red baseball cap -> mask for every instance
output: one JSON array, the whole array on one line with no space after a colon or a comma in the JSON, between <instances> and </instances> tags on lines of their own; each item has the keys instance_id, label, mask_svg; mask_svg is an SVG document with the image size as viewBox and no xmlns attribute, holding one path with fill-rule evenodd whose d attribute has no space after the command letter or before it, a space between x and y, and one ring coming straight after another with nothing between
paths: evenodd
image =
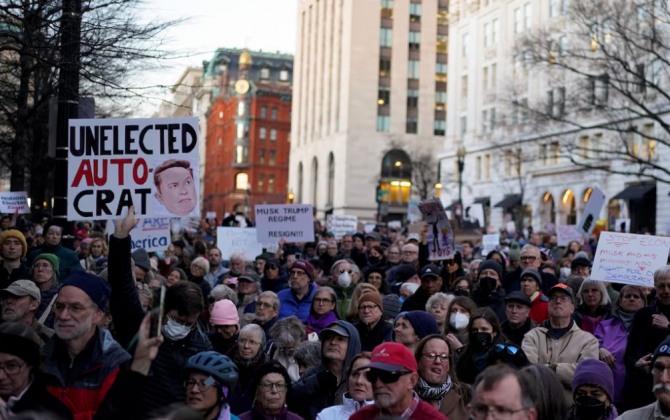
<instances>
[{"instance_id":1,"label":"red baseball cap","mask_svg":"<svg viewBox=\"0 0 670 420\"><path fill-rule=\"evenodd\" d=\"M396 372L405 369L413 372L417 372L417 363L414 356L410 350L402 344L394 342L386 342L374 348L372 352L371 362L366 367L392 372Z\"/></svg>"}]
</instances>

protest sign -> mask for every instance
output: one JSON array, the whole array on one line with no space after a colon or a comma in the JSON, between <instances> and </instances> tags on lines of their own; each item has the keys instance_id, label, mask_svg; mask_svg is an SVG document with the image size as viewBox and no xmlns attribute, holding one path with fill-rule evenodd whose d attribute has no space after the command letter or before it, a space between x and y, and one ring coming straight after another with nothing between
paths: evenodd
<instances>
[{"instance_id":1,"label":"protest sign","mask_svg":"<svg viewBox=\"0 0 670 420\"><path fill-rule=\"evenodd\" d=\"M419 208L420 201L415 199L410 199L408 203L407 218L409 224L421 221L422 217L421 212Z\"/></svg>"},{"instance_id":2,"label":"protest sign","mask_svg":"<svg viewBox=\"0 0 670 420\"><path fill-rule=\"evenodd\" d=\"M629 233L630 231L630 226L631 220L629 219L616 219L615 224L615 229L613 229L617 232L622 232Z\"/></svg>"},{"instance_id":3,"label":"protest sign","mask_svg":"<svg viewBox=\"0 0 670 420\"><path fill-rule=\"evenodd\" d=\"M11 214L23 214L30 213L27 198L27 192L23 191L19 192L0 192L0 213Z\"/></svg>"},{"instance_id":4,"label":"protest sign","mask_svg":"<svg viewBox=\"0 0 670 420\"><path fill-rule=\"evenodd\" d=\"M371 223L369 222L364 224L364 233L368 233L373 232L376 227L376 223Z\"/></svg>"},{"instance_id":5,"label":"protest sign","mask_svg":"<svg viewBox=\"0 0 670 420\"><path fill-rule=\"evenodd\" d=\"M429 225L427 236L429 251L429 260L438 260L453 259L455 254L455 249L451 225L440 200L436 199L422 201L419 206L423 216L423 220Z\"/></svg>"},{"instance_id":6,"label":"protest sign","mask_svg":"<svg viewBox=\"0 0 670 420\"><path fill-rule=\"evenodd\" d=\"M211 220L216 219L217 215L215 211L207 211L206 214L206 218Z\"/></svg>"},{"instance_id":7,"label":"protest sign","mask_svg":"<svg viewBox=\"0 0 670 420\"><path fill-rule=\"evenodd\" d=\"M258 255L262 254L263 250L263 246L257 239L257 233L256 228L226 227L217 227L217 246L220 250L223 259L228 261L233 253L243 253L247 261L253 260Z\"/></svg>"},{"instance_id":8,"label":"protest sign","mask_svg":"<svg viewBox=\"0 0 670 420\"><path fill-rule=\"evenodd\" d=\"M68 199L67 220L114 219L122 218L122 208L134 205L137 217L146 215L168 217L199 217L199 162L198 147L199 135L197 118L192 117L162 119L69 119L68 142Z\"/></svg>"},{"instance_id":9,"label":"protest sign","mask_svg":"<svg viewBox=\"0 0 670 420\"><path fill-rule=\"evenodd\" d=\"M577 225L558 225L556 233L557 235L557 246L567 246L571 241L576 241L581 244L583 243L583 239L582 235L577 228Z\"/></svg>"},{"instance_id":10,"label":"protest sign","mask_svg":"<svg viewBox=\"0 0 670 420\"><path fill-rule=\"evenodd\" d=\"M670 237L664 237L611 232L601 232L591 274L590 279L649 287L653 287L653 272L666 265L670 248Z\"/></svg>"},{"instance_id":11,"label":"protest sign","mask_svg":"<svg viewBox=\"0 0 670 420\"><path fill-rule=\"evenodd\" d=\"M465 207L464 212L464 216L462 222L462 229L478 229L483 227L486 225L485 220L483 205L479 203L474 203L470 205Z\"/></svg>"},{"instance_id":12,"label":"protest sign","mask_svg":"<svg viewBox=\"0 0 670 420\"><path fill-rule=\"evenodd\" d=\"M402 222L399 220L393 220L388 222L387 221L387 226L389 229L393 229L400 230L402 227Z\"/></svg>"},{"instance_id":13,"label":"protest sign","mask_svg":"<svg viewBox=\"0 0 670 420\"><path fill-rule=\"evenodd\" d=\"M312 205L298 204L290 205L256 205L254 209L255 213L257 240L260 243L273 243L283 239L288 243L310 242L314 240L314 230Z\"/></svg>"},{"instance_id":14,"label":"protest sign","mask_svg":"<svg viewBox=\"0 0 670 420\"><path fill-rule=\"evenodd\" d=\"M331 215L333 214L327 216L327 230L333 233L335 238L339 240L346 234L352 234L356 233L357 229L358 220L357 216L341 215Z\"/></svg>"},{"instance_id":15,"label":"protest sign","mask_svg":"<svg viewBox=\"0 0 670 420\"><path fill-rule=\"evenodd\" d=\"M482 248L481 255L486 256L490 252L494 250L498 250L500 247L500 233L496 233L490 234L483 235L482 240Z\"/></svg>"},{"instance_id":16,"label":"protest sign","mask_svg":"<svg viewBox=\"0 0 670 420\"><path fill-rule=\"evenodd\" d=\"M578 231L582 234L590 235L594 228L599 217L600 212L605 202L606 197L603 191L597 187L593 187L591 194L587 203L584 208L582 215L578 224Z\"/></svg>"},{"instance_id":17,"label":"protest sign","mask_svg":"<svg viewBox=\"0 0 670 420\"><path fill-rule=\"evenodd\" d=\"M166 218L142 218L137 225L130 231L131 245L131 251L142 248L149 252L154 252L165 251L171 242L170 231L170 219ZM106 233L110 235L114 233L115 225L114 220L107 221Z\"/></svg>"}]
</instances>

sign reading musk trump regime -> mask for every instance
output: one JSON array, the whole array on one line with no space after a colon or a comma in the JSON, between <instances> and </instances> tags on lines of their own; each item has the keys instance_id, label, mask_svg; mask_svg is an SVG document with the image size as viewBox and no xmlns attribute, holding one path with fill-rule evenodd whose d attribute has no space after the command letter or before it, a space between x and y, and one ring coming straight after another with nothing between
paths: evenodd
<instances>
[{"instance_id":1,"label":"sign reading musk trump regime","mask_svg":"<svg viewBox=\"0 0 670 420\"><path fill-rule=\"evenodd\" d=\"M68 201L67 220L116 219L123 217L122 209L134 204L136 216L165 217L199 217L199 161L198 150L199 134L197 117L159 119L74 119L69 121L68 148Z\"/></svg>"}]
</instances>

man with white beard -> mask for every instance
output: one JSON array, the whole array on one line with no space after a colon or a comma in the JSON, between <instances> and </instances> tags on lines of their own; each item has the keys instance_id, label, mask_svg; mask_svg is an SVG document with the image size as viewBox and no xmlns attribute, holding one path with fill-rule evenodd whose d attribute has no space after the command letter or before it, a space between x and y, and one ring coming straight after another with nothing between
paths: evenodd
<instances>
[{"instance_id":1,"label":"man with white beard","mask_svg":"<svg viewBox=\"0 0 670 420\"><path fill-rule=\"evenodd\" d=\"M632 410L626 412L617 418L623 420L657 420L670 419L670 338L666 338L655 351L651 363L651 373L653 377L653 386L652 390L655 397L656 401L646 406Z\"/></svg>"}]
</instances>

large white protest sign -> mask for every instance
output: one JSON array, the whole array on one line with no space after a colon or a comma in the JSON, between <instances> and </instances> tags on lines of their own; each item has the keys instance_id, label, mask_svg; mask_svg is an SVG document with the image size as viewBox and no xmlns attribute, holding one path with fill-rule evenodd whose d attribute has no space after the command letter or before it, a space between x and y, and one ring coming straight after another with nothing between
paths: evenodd
<instances>
[{"instance_id":1,"label":"large white protest sign","mask_svg":"<svg viewBox=\"0 0 670 420\"><path fill-rule=\"evenodd\" d=\"M122 208L134 205L137 216L186 217L199 217L199 189L198 120L194 117L162 119L73 119L69 120L68 151L68 199L67 220L114 219L122 218Z\"/></svg>"},{"instance_id":2,"label":"large white protest sign","mask_svg":"<svg viewBox=\"0 0 670 420\"><path fill-rule=\"evenodd\" d=\"M597 187L593 187L591 194L585 207L579 222L577 225L579 233L590 235L594 228L598 219L606 197L603 191Z\"/></svg>"},{"instance_id":3,"label":"large white protest sign","mask_svg":"<svg viewBox=\"0 0 670 420\"><path fill-rule=\"evenodd\" d=\"M263 250L263 246L257 239L257 233L256 228L226 227L217 227L217 247L221 250L222 258L228 261L233 253L240 253L244 254L247 261L251 261L258 255L262 254Z\"/></svg>"},{"instance_id":4,"label":"large white protest sign","mask_svg":"<svg viewBox=\"0 0 670 420\"><path fill-rule=\"evenodd\" d=\"M423 216L423 220L429 225L427 234L429 253L428 260L438 260L453 259L455 254L455 249L452 229L448 218L440 200L434 199L421 202L419 206Z\"/></svg>"},{"instance_id":5,"label":"large white protest sign","mask_svg":"<svg viewBox=\"0 0 670 420\"><path fill-rule=\"evenodd\" d=\"M582 234L578 231L577 225L558 225L556 230L557 238L557 246L567 246L570 242L575 241L581 244L583 243L583 238Z\"/></svg>"},{"instance_id":6,"label":"large white protest sign","mask_svg":"<svg viewBox=\"0 0 670 420\"><path fill-rule=\"evenodd\" d=\"M331 215L333 214L327 216L327 230L333 233L335 238L339 240L346 234L352 234L356 233L357 229L358 220L357 216L343 215Z\"/></svg>"},{"instance_id":7,"label":"large white protest sign","mask_svg":"<svg viewBox=\"0 0 670 420\"><path fill-rule=\"evenodd\" d=\"M666 265L670 248L670 237L663 237L647 235L641 235L611 232L601 232L590 278L595 280L599 280L620 283L649 287L653 287L653 272Z\"/></svg>"},{"instance_id":8,"label":"large white protest sign","mask_svg":"<svg viewBox=\"0 0 670 420\"><path fill-rule=\"evenodd\" d=\"M500 233L499 233L489 234L483 235L482 240L482 248L481 255L486 256L489 252L500 249Z\"/></svg>"},{"instance_id":9,"label":"large white protest sign","mask_svg":"<svg viewBox=\"0 0 670 420\"><path fill-rule=\"evenodd\" d=\"M11 214L23 214L30 213L27 198L27 192L23 191L19 192L0 192L0 213Z\"/></svg>"},{"instance_id":10,"label":"large white protest sign","mask_svg":"<svg viewBox=\"0 0 670 420\"><path fill-rule=\"evenodd\" d=\"M166 218L140 218L138 224L130 231L131 245L131 251L142 248L149 252L165 251L171 242L170 233L170 219ZM114 234L114 220L107 221L106 234Z\"/></svg>"},{"instance_id":11,"label":"large white protest sign","mask_svg":"<svg viewBox=\"0 0 670 420\"><path fill-rule=\"evenodd\" d=\"M254 209L255 215L257 237L258 243L274 243L283 239L288 243L309 242L314 241L314 229L312 205L298 204L290 205L256 205Z\"/></svg>"}]
</instances>

